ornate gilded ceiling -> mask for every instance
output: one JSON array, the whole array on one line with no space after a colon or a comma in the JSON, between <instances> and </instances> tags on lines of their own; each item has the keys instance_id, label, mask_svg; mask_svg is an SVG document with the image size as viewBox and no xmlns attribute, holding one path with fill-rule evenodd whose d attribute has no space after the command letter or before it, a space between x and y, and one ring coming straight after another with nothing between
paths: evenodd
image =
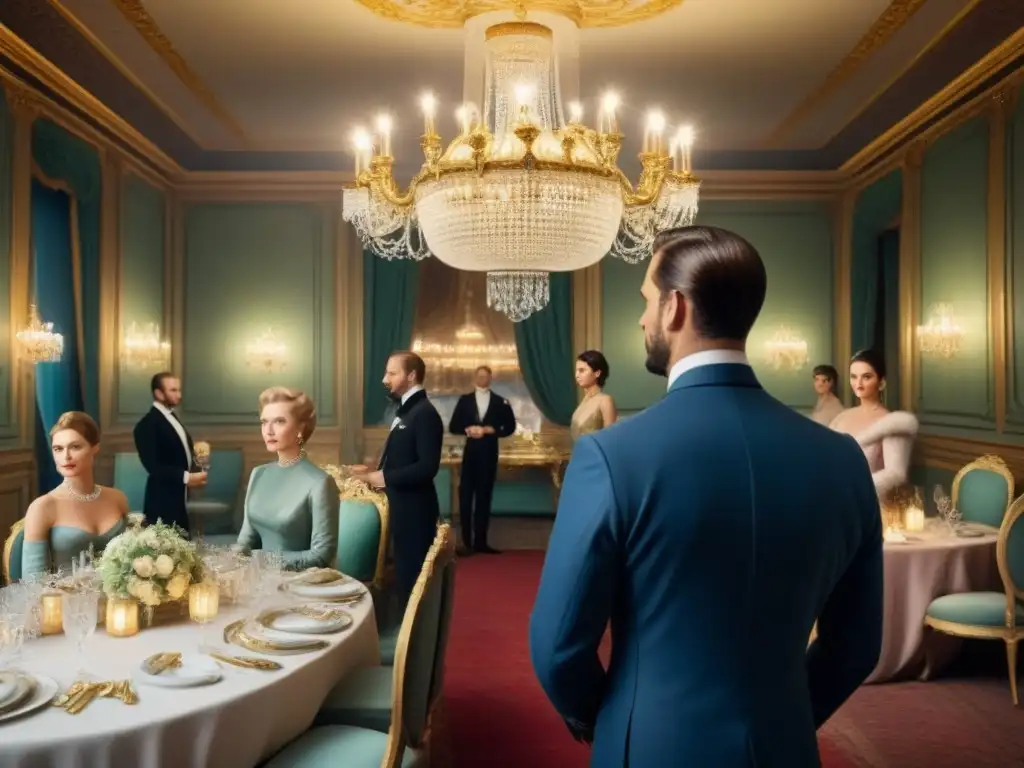
<instances>
[{"instance_id":1,"label":"ornate gilded ceiling","mask_svg":"<svg viewBox=\"0 0 1024 768\"><path fill-rule=\"evenodd\" d=\"M417 158L417 94L428 87L452 108L462 99L464 39L460 19L477 11L558 11L579 21L581 86L591 108L602 90L613 85L625 98L624 126L629 134L623 154L636 152L643 112L652 105L700 127L697 167L742 170L834 169L1024 25L1024 0L567 0L464 0L458 4L437 0L205 0L4 0L0 5L0 36L24 41L186 168L201 170L336 170L350 167L343 137L380 107L396 116L398 154ZM3 66L15 72L19 66L8 57Z\"/></svg>"}]
</instances>

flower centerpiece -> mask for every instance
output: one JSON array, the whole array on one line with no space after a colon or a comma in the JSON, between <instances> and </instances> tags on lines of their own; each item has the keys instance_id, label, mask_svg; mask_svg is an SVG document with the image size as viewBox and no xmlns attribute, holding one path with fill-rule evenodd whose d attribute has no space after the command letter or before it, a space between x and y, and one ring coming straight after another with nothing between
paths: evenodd
<instances>
[{"instance_id":1,"label":"flower centerpiece","mask_svg":"<svg viewBox=\"0 0 1024 768\"><path fill-rule=\"evenodd\" d=\"M159 522L146 528L133 526L110 541L106 546L97 566L104 592L110 598L137 599L144 608L148 623L152 623L155 609L161 606L176 603L181 606L191 584L202 580L202 565L194 544L183 537L181 528Z\"/></svg>"}]
</instances>

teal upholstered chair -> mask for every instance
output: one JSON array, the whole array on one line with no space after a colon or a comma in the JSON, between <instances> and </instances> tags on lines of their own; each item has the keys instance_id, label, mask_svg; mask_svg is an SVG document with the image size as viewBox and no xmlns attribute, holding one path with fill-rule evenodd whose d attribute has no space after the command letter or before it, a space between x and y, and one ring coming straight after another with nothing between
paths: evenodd
<instances>
[{"instance_id":1,"label":"teal upholstered chair","mask_svg":"<svg viewBox=\"0 0 1024 768\"><path fill-rule=\"evenodd\" d=\"M984 524L998 528L1001 524L1014 495L1015 487L1013 475L1002 458L994 455L985 455L967 464L959 470L954 478L952 486L952 503L960 512L964 521Z\"/></svg>"},{"instance_id":2,"label":"teal upholstered chair","mask_svg":"<svg viewBox=\"0 0 1024 768\"><path fill-rule=\"evenodd\" d=\"M144 501L145 488L148 475L137 454L133 452L122 452L114 455L114 473L113 486L123 492L127 498L130 511L142 513Z\"/></svg>"},{"instance_id":3,"label":"teal upholstered chair","mask_svg":"<svg viewBox=\"0 0 1024 768\"><path fill-rule=\"evenodd\" d=\"M455 541L450 526L444 524L439 529L407 606L396 650L396 658L392 673L391 707L393 715L387 732L348 725L328 725L315 727L290 744L266 764L266 768L400 768L425 768L429 763L427 746L430 728L430 717L435 688L438 643L443 611L445 581L441 575L455 556Z\"/></svg>"},{"instance_id":4,"label":"teal upholstered chair","mask_svg":"<svg viewBox=\"0 0 1024 768\"><path fill-rule=\"evenodd\" d=\"M5 541L2 556L2 571L4 584L10 584L21 579L22 571L22 548L24 537L24 518L16 522L11 528L9 535Z\"/></svg>"},{"instance_id":5,"label":"teal upholstered chair","mask_svg":"<svg viewBox=\"0 0 1024 768\"><path fill-rule=\"evenodd\" d=\"M392 679L393 675L390 667L382 666L361 668L350 673L333 689L322 706L317 718L317 724L332 724L353 725L387 732L391 721ZM438 637L431 688L431 701L439 703L443 685L445 659L454 601L455 559L449 559L436 565L438 577L441 581L441 601L438 625ZM438 715L438 706L434 705L434 714Z\"/></svg>"},{"instance_id":6,"label":"teal upholstered chair","mask_svg":"<svg viewBox=\"0 0 1024 768\"><path fill-rule=\"evenodd\" d=\"M235 510L239 496L244 465L244 458L241 450L213 450L210 454L210 468L207 485L197 493L193 493L187 504L190 523L200 535L210 539L210 534L223 534L235 532L241 527L235 524Z\"/></svg>"},{"instance_id":7,"label":"teal upholstered chair","mask_svg":"<svg viewBox=\"0 0 1024 768\"><path fill-rule=\"evenodd\" d=\"M997 542L996 559L1003 588L1003 592L975 592L947 595L933 600L926 612L924 623L935 630L958 637L1003 640L1006 645L1011 694L1014 705L1018 705L1017 672L1017 645L1024 636L1024 533L1024 496L1020 496L1012 503L1001 525Z\"/></svg>"},{"instance_id":8,"label":"teal upholstered chair","mask_svg":"<svg viewBox=\"0 0 1024 768\"><path fill-rule=\"evenodd\" d=\"M385 494L370 488L363 483L343 477L341 470L335 464L321 467L333 477L338 487L340 500L337 554L335 567L342 572L377 588L383 587L386 576L386 563L389 529L388 502Z\"/></svg>"}]
</instances>

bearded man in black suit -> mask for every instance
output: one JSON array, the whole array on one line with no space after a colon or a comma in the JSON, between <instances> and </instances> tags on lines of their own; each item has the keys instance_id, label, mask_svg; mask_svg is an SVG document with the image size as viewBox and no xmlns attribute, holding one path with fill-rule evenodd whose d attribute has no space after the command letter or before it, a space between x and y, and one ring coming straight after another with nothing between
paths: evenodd
<instances>
[{"instance_id":1,"label":"bearded man in black suit","mask_svg":"<svg viewBox=\"0 0 1024 768\"><path fill-rule=\"evenodd\" d=\"M371 486L383 489L387 495L390 511L390 526L396 573L398 597L404 602L411 593L435 536L439 517L439 502L434 482L440 466L444 429L442 420L423 387L426 371L423 359L413 352L396 352L388 360L383 382L399 405L376 471L355 474Z\"/></svg>"}]
</instances>

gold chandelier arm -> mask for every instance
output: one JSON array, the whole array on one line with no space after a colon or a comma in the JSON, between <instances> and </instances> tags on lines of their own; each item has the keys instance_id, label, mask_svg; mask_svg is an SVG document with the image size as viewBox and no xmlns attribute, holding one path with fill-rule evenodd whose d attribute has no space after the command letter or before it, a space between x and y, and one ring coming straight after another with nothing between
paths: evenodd
<instances>
[{"instance_id":1,"label":"gold chandelier arm","mask_svg":"<svg viewBox=\"0 0 1024 768\"><path fill-rule=\"evenodd\" d=\"M630 208L648 206L658 199L665 178L664 174L642 175L635 189L631 181L620 169L616 169L622 191L624 205Z\"/></svg>"},{"instance_id":2,"label":"gold chandelier arm","mask_svg":"<svg viewBox=\"0 0 1024 768\"><path fill-rule=\"evenodd\" d=\"M375 172L367 174L367 178L360 179L359 186L364 186L380 195L386 202L397 208L409 208L414 204L416 188L424 175L422 171L413 178L405 192L400 192L390 170L381 168Z\"/></svg>"}]
</instances>

